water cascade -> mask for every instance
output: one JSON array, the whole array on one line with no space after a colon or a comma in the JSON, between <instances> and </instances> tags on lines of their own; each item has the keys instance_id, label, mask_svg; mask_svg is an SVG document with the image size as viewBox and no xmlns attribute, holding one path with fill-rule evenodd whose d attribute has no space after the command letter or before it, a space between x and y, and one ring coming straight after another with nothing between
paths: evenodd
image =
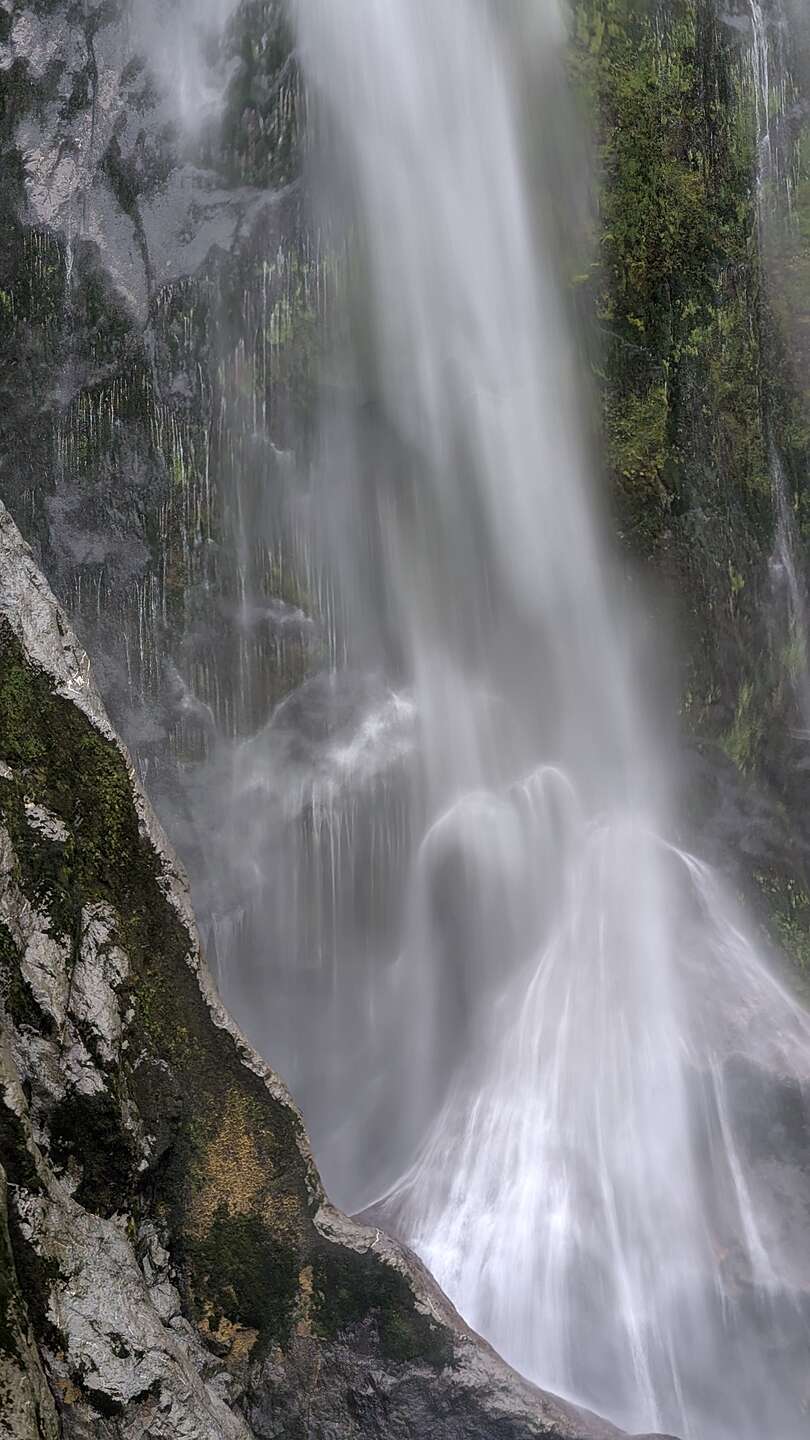
<instances>
[{"instance_id":1,"label":"water cascade","mask_svg":"<svg viewBox=\"0 0 810 1440\"><path fill-rule=\"evenodd\" d=\"M557 273L570 196L564 177L579 173L562 74L563 21L554 3L497 5L468 0L299 0L293 5L312 136L311 173L324 242L349 256L338 283L345 310L324 369L320 446L309 470L275 463L281 513L252 512L248 534L283 532L306 579L295 623L317 629L323 662L249 740L216 756L196 797L223 903L208 906L226 994L246 1028L285 1074L301 1101L328 1187L342 1206L371 1211L413 1244L469 1321L524 1373L638 1431L665 1430L698 1440L797 1440L806 1433L810 1276L806 1205L795 1177L810 1161L810 1019L769 970L733 900L705 864L673 843L673 765L657 734L651 666L604 537L575 378L577 359Z\"/></svg>"},{"instance_id":2,"label":"water cascade","mask_svg":"<svg viewBox=\"0 0 810 1440\"><path fill-rule=\"evenodd\" d=\"M794 178L789 118L796 99L791 85L787 51L788 22L781 0L776 0L767 14L760 0L750 0L752 34L751 63L757 133L757 217L761 261L766 279L773 227L792 227ZM807 651L808 629L807 595L797 559L796 523L785 468L766 417L770 451L769 459L775 523L775 539L771 562L772 589L780 619L778 639L783 645L801 723L801 739L810 734L810 674Z\"/></svg>"}]
</instances>

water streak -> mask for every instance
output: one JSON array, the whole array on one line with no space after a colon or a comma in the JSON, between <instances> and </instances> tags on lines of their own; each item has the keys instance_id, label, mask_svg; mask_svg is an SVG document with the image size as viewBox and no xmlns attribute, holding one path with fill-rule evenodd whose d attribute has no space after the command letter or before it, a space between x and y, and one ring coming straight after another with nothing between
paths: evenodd
<instances>
[{"instance_id":1,"label":"water streak","mask_svg":"<svg viewBox=\"0 0 810 1440\"><path fill-rule=\"evenodd\" d=\"M789 131L790 109L795 100L787 54L787 21L782 0L775 0L767 13L760 0L749 0L752 30L751 63L757 134L757 216L763 283L767 285L767 267L773 226L791 226L794 184ZM764 418L769 447L769 461L775 522L775 541L770 563L772 590L780 615L778 642L783 646L783 659L794 693L800 721L799 739L810 738L810 669L808 665L808 622L806 585L800 574L798 536L785 468L766 413Z\"/></svg>"}]
</instances>

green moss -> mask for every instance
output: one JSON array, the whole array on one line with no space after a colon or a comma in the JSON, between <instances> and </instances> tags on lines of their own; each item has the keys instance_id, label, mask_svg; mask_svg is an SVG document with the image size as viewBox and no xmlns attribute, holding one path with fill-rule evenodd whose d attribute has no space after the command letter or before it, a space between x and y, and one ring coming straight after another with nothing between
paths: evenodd
<instances>
[{"instance_id":1,"label":"green moss","mask_svg":"<svg viewBox=\"0 0 810 1440\"><path fill-rule=\"evenodd\" d=\"M10 788L0 799L0 813L12 839L17 871L16 880L25 895L47 919L50 932L57 938L69 941L75 954L80 940L81 910L74 851L72 839L65 844L51 839L27 823L21 786Z\"/></svg>"},{"instance_id":2,"label":"green moss","mask_svg":"<svg viewBox=\"0 0 810 1440\"><path fill-rule=\"evenodd\" d=\"M668 397L665 383L654 383L643 393L628 392L624 394L610 391L605 395L605 425L610 463L622 494L625 514L632 534L645 545L653 544L672 501L666 484Z\"/></svg>"},{"instance_id":3,"label":"green moss","mask_svg":"<svg viewBox=\"0 0 810 1440\"><path fill-rule=\"evenodd\" d=\"M792 914L782 914L777 916L775 920L777 937L782 948L794 964L805 976L810 977L810 927L806 910L802 919Z\"/></svg>"},{"instance_id":4,"label":"green moss","mask_svg":"<svg viewBox=\"0 0 810 1440\"><path fill-rule=\"evenodd\" d=\"M792 875L774 870L757 872L754 878L766 905L766 922L772 938L794 968L805 981L810 981L810 894Z\"/></svg>"},{"instance_id":5,"label":"green moss","mask_svg":"<svg viewBox=\"0 0 810 1440\"><path fill-rule=\"evenodd\" d=\"M741 772L745 773L751 770L755 763L762 733L762 718L756 704L754 686L750 681L742 681L731 729L720 740L725 751Z\"/></svg>"},{"instance_id":6,"label":"green moss","mask_svg":"<svg viewBox=\"0 0 810 1440\"><path fill-rule=\"evenodd\" d=\"M298 1288L299 1256L294 1248L280 1240L257 1214L230 1215L224 1202L218 1207L212 1225L202 1241L189 1241L187 1250L192 1270L191 1284L200 1318L207 1318L210 1330L216 1331L222 1318L259 1332L264 1346L274 1342L283 1345L289 1340Z\"/></svg>"},{"instance_id":7,"label":"green moss","mask_svg":"<svg viewBox=\"0 0 810 1440\"><path fill-rule=\"evenodd\" d=\"M769 563L774 537L771 437L778 443L803 545L810 544L810 504L805 478L810 466L810 357L806 277L810 240L810 122L794 144L795 219L769 236L765 271L757 218L755 106L751 83L749 37L724 24L710 0L572 0L571 71L597 143L592 259L575 278L576 313L600 343L596 368L607 467L613 482L617 527L626 545L664 581L678 608L687 665L683 717L694 734L720 742L740 767L766 775L778 770L778 732L785 723L785 683L797 663L796 646L772 626Z\"/></svg>"},{"instance_id":8,"label":"green moss","mask_svg":"<svg viewBox=\"0 0 810 1440\"><path fill-rule=\"evenodd\" d=\"M736 484L759 489L767 476L756 387L757 346L749 297L740 293L740 276L754 273L753 121L738 58L702 0L683 0L669 8L665 22L640 0L577 0L572 70L589 103L599 136L600 180L597 254L583 287L590 292L605 351L603 390L609 458L618 484L621 518L629 538L645 554L659 548L670 532L673 516L689 507L688 450L697 439L703 456L717 454L718 465L730 463ZM713 415L707 452L690 393L695 382L700 386L698 403Z\"/></svg>"},{"instance_id":9,"label":"green moss","mask_svg":"<svg viewBox=\"0 0 810 1440\"><path fill-rule=\"evenodd\" d=\"M25 664L5 621L0 622L0 752L8 765L20 775L28 793L65 823L72 840L64 848L29 830L27 841L20 840L19 795L17 799L17 835L33 898L47 897L49 911L59 916L57 924L63 933L71 933L73 917L91 899L115 900L126 891L155 877L155 860L139 834L126 766L118 749L93 729L75 706L52 695L47 678ZM14 803L0 800L8 817L14 818Z\"/></svg>"},{"instance_id":10,"label":"green moss","mask_svg":"<svg viewBox=\"0 0 810 1440\"><path fill-rule=\"evenodd\" d=\"M392 1361L402 1363L421 1359L438 1368L453 1364L452 1345L446 1331L416 1309L408 1282L400 1273L372 1254L355 1254L324 1244L318 1250L313 1265L314 1287L314 1312L316 1329L325 1338L332 1338L370 1316L375 1321L383 1354Z\"/></svg>"},{"instance_id":11,"label":"green moss","mask_svg":"<svg viewBox=\"0 0 810 1440\"><path fill-rule=\"evenodd\" d=\"M9 757L9 763L18 767L25 773L40 761L44 753L35 728L30 725L32 697L30 671L15 655L16 644L13 642L2 647L3 668L0 677L0 741Z\"/></svg>"}]
</instances>

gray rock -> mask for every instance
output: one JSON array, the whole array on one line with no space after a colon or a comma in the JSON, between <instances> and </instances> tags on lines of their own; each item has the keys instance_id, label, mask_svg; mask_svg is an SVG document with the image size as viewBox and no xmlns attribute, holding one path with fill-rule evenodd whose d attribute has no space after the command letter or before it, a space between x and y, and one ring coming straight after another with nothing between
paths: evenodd
<instances>
[{"instance_id":1,"label":"gray rock","mask_svg":"<svg viewBox=\"0 0 810 1440\"><path fill-rule=\"evenodd\" d=\"M31 828L48 839L64 844L69 837L67 829L62 822L43 807L31 801L25 801L25 808L26 819ZM6 778L13 778L10 770Z\"/></svg>"},{"instance_id":2,"label":"gray rock","mask_svg":"<svg viewBox=\"0 0 810 1440\"><path fill-rule=\"evenodd\" d=\"M71 1017L91 1029L102 1058L109 1063L113 1062L122 1032L119 992L129 972L128 957L115 941L117 919L111 908L100 903L85 909L82 916L82 931L80 952L73 969L70 999Z\"/></svg>"}]
</instances>

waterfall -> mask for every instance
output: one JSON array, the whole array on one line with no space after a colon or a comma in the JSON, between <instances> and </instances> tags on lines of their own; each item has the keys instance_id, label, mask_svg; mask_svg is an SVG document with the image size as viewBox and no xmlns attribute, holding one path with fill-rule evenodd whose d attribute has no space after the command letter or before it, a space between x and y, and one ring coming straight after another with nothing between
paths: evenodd
<instances>
[{"instance_id":1,"label":"waterfall","mask_svg":"<svg viewBox=\"0 0 810 1440\"><path fill-rule=\"evenodd\" d=\"M344 1205L368 1204L424 1257L466 1318L527 1375L632 1427L721 1440L796 1440L806 1432L807 1210L783 1155L808 1163L809 1018L770 972L733 900L705 864L670 841L672 761L657 736L649 670L636 653L633 622L603 538L599 500L583 443L572 340L557 276L556 219L571 127L561 76L562 19L553 4L498 7L468 0L300 0L294 7L314 137L312 172L324 223L354 252L346 288L352 340L335 354L310 494L313 542L338 596L344 660L290 699L240 763L240 803L252 795L262 854L279 857L284 877L261 913L286 954L307 960L322 1014L303 1023L320 1056L299 1083L327 1179ZM270 1030L276 1045L295 1008ZM776 1142L774 1116L791 1116Z\"/></svg>"},{"instance_id":2,"label":"waterfall","mask_svg":"<svg viewBox=\"0 0 810 1440\"><path fill-rule=\"evenodd\" d=\"M223 533L236 579L224 618L234 634L227 670L206 674L200 695L176 672L177 707L218 743L188 781L194 837L206 860L196 889L226 998L251 1038L285 1076L302 1106L329 1192L345 1209L365 1211L409 1240L471 1323L526 1375L636 1431L666 1430L696 1440L794 1440L806 1434L810 1275L805 1174L810 1168L810 1020L774 975L737 903L703 861L675 844L676 762L662 732L658 673L608 541L577 377L577 353L561 280L579 193L588 184L563 74L564 22L554 0L291 0L307 100L309 181L317 240L314 309L329 312L318 447L303 459L278 446L246 375L272 367L298 278L295 255L267 254L261 281L228 319L213 450L231 487ZM191 133L204 131L225 80L207 66L205 32L232 14L231 0L179 6L177 104ZM774 78L763 15L753 0L759 129L769 147ZM801 608L786 484L775 451L774 473L791 614ZM302 680L263 717L270 645ZM192 12L203 26L182 42Z\"/></svg>"}]
</instances>

